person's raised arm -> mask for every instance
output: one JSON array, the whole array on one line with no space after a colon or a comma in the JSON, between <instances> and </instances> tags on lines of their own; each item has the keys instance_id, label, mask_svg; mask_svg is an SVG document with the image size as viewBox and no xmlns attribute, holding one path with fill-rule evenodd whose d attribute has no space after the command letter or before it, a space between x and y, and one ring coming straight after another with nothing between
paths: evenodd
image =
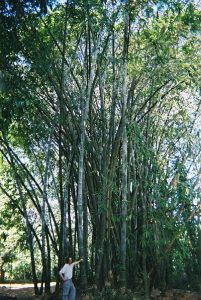
<instances>
[{"instance_id":1,"label":"person's raised arm","mask_svg":"<svg viewBox=\"0 0 201 300\"><path fill-rule=\"evenodd\" d=\"M82 258L79 260L74 262L74 265L76 265L80 263L81 262L83 262L83 258Z\"/></svg>"}]
</instances>

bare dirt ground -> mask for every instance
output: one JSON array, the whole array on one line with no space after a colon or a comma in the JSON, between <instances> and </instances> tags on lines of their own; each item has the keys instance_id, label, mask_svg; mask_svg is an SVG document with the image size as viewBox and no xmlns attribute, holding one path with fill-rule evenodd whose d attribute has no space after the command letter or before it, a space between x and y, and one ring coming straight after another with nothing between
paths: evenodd
<instances>
[{"instance_id":1,"label":"bare dirt ground","mask_svg":"<svg viewBox=\"0 0 201 300\"><path fill-rule=\"evenodd\" d=\"M5 296L16 297L16 298L21 300L30 299L37 299L35 296L34 291L33 284L29 283L4 283L0 284L0 300L6 299ZM54 288L55 284L53 282L51 285L52 293L54 290Z\"/></svg>"},{"instance_id":2,"label":"bare dirt ground","mask_svg":"<svg viewBox=\"0 0 201 300\"><path fill-rule=\"evenodd\" d=\"M10 300L14 299L21 300L40 300L40 298L38 298L34 295L34 291L33 284L29 283L19 283L8 283L4 284L0 284L0 300ZM158 290L152 290L151 297L151 299L156 300L201 300L201 294L199 293L188 291L181 290L177 289L173 289L171 290L167 290L163 296L162 296L160 291ZM92 294L91 296L89 292L84 295L79 295L78 299L86 300L93 299ZM126 298L126 299L135 300L144 300L144 298L136 297L135 297L133 293L131 298ZM55 283L51 283L51 292L53 293L54 291ZM103 300L111 300L109 299L105 299L107 298L103 297ZM123 296L122 295L122 299L125 299Z\"/></svg>"},{"instance_id":3,"label":"bare dirt ground","mask_svg":"<svg viewBox=\"0 0 201 300\"><path fill-rule=\"evenodd\" d=\"M4 296L23 297L23 296L25 297L27 296L35 298L34 297L34 292L33 285L31 284L13 284L15 283L7 284L9 283L5 284L4 283L0 285L0 295Z\"/></svg>"}]
</instances>

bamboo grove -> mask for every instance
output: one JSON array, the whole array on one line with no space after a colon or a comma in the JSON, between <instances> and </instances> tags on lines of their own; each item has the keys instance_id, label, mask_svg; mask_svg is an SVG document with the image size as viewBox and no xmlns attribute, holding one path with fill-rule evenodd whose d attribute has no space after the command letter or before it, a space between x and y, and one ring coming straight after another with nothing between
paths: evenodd
<instances>
[{"instance_id":1,"label":"bamboo grove","mask_svg":"<svg viewBox=\"0 0 201 300\"><path fill-rule=\"evenodd\" d=\"M123 1L77 0L64 3L49 3L46 7L43 1L2 1L1 7L0 54L0 176L1 230L7 219L14 226L19 226L26 236L26 244L30 252L32 274L36 294L40 293L37 281L44 283L48 292L53 275L53 267L60 268L69 253L75 258L84 257L84 263L81 267L80 281L83 288L92 283L102 288L112 277L115 286L127 286L137 289L143 289L148 298L152 286L164 288L185 274L191 288L198 288L201 277L200 252L201 241L200 216L200 94L200 7L196 1ZM42 271L40 279L36 271L36 263L39 259ZM42 10L36 5L43 3Z\"/></svg>"}]
</instances>

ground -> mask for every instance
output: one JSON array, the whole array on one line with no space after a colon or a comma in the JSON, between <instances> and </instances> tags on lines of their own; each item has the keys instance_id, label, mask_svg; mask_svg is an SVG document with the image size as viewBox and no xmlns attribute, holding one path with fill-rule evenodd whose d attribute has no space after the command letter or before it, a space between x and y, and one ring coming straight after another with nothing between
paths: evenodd
<instances>
[{"instance_id":1,"label":"ground","mask_svg":"<svg viewBox=\"0 0 201 300\"><path fill-rule=\"evenodd\" d=\"M0 283L0 300L4 298L2 296L8 296L15 297L19 300L32 299L36 299L34 292L33 284L29 283L5 283L7 284L2 283L1 285ZM54 284L52 284L52 289L54 286Z\"/></svg>"},{"instance_id":2,"label":"ground","mask_svg":"<svg viewBox=\"0 0 201 300\"><path fill-rule=\"evenodd\" d=\"M13 299L11 298L19 300L33 300L40 299L35 297L34 292L33 284L23 283L8 283L4 284L0 284L0 300L9 300ZM185 290L174 289L166 291L162 297L160 290L152 290L151 299L156 300L201 300L201 294L199 293L192 292ZM130 291L129 297L122 293L122 295L119 299L119 293L115 293L118 295L112 297L113 300L117 297L117 299L136 300L144 300L146 299L137 296ZM89 290L88 292L77 297L82 300L90 300L94 298ZM111 300L111 294L110 299L109 299L104 292L99 295L98 299L107 300ZM52 293L54 290L55 283L52 283L51 287ZM6 298L6 296L9 297L10 298ZM120 292L121 295L121 291Z\"/></svg>"}]
</instances>

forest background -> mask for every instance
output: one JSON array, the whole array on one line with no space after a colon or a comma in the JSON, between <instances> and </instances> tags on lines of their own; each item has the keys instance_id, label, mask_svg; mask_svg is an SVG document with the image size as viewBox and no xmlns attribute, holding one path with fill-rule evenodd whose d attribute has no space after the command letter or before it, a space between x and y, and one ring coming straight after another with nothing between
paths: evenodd
<instances>
[{"instance_id":1,"label":"forest background","mask_svg":"<svg viewBox=\"0 0 201 300\"><path fill-rule=\"evenodd\" d=\"M0 227L0 258L1 280L33 280L36 294L50 291L50 281L55 280L59 288L58 270L64 263L66 255L71 255L74 259L85 258L80 271L75 274L82 288L95 284L99 289L105 286L116 287L128 287L134 290L142 290L148 300L152 287L164 290L168 287L187 287L193 290L201 291L201 235L200 218L201 204L200 200L201 180L201 115L200 111L201 97L201 69L200 34L201 14L199 1L171 0L108 0L69 0L65 2L40 0L24 1L2 0L0 4Z\"/></svg>"}]
</instances>

